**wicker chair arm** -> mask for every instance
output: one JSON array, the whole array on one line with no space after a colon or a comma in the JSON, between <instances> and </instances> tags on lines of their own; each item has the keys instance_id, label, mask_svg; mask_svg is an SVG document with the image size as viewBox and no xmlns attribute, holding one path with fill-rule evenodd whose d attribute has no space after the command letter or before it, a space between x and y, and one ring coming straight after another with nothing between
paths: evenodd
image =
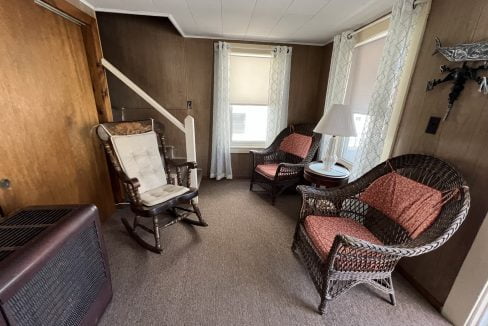
<instances>
[{"instance_id":1,"label":"wicker chair arm","mask_svg":"<svg viewBox=\"0 0 488 326\"><path fill-rule=\"evenodd\" d=\"M347 185L341 187L329 188L318 188L310 186L300 185L296 187L302 195L302 197L312 197L315 199L326 199L330 200L336 198L342 200L353 197L359 193L355 188L350 187Z\"/></svg>"},{"instance_id":2,"label":"wicker chair arm","mask_svg":"<svg viewBox=\"0 0 488 326\"><path fill-rule=\"evenodd\" d=\"M285 178L294 177L302 173L304 168L305 164L301 163L294 164L292 163L279 163L277 170L276 169L275 179L281 179Z\"/></svg>"},{"instance_id":3,"label":"wicker chair arm","mask_svg":"<svg viewBox=\"0 0 488 326\"><path fill-rule=\"evenodd\" d=\"M407 247L400 245L387 245L375 244L365 240L346 235L337 235L334 242L340 242L341 246L349 248L349 250L355 250L360 251L366 253L372 254L376 257L380 257L377 255L394 256L399 258L404 257L409 257L416 256L428 251L432 250L432 244L425 244L427 245L411 248L413 247Z\"/></svg>"},{"instance_id":4,"label":"wicker chair arm","mask_svg":"<svg viewBox=\"0 0 488 326\"><path fill-rule=\"evenodd\" d=\"M392 272L400 259L405 256L402 252L397 251L389 246L377 245L364 240L345 235L337 235L334 240L333 245L327 259L328 269L332 271L348 272L375 273L381 278L381 273L386 275Z\"/></svg>"},{"instance_id":5,"label":"wicker chair arm","mask_svg":"<svg viewBox=\"0 0 488 326\"><path fill-rule=\"evenodd\" d=\"M257 165L264 164L274 163L278 161L278 152L273 149L273 148L269 147L269 148L262 150L251 150L250 152L252 159L252 165L254 169Z\"/></svg>"},{"instance_id":6,"label":"wicker chair arm","mask_svg":"<svg viewBox=\"0 0 488 326\"><path fill-rule=\"evenodd\" d=\"M300 220L301 220L310 215L329 216L333 216L338 214L341 208L343 201L349 198L352 198L356 196L356 189L352 188L347 185L342 187L322 189L315 188L315 187L301 185L296 188L302 195L302 206L300 214Z\"/></svg>"},{"instance_id":7,"label":"wicker chair arm","mask_svg":"<svg viewBox=\"0 0 488 326\"><path fill-rule=\"evenodd\" d=\"M279 164L279 168L284 168L297 169L299 170L304 168L305 164L306 163L291 163L283 162Z\"/></svg>"},{"instance_id":8,"label":"wicker chair arm","mask_svg":"<svg viewBox=\"0 0 488 326\"><path fill-rule=\"evenodd\" d=\"M275 152L275 149L271 147L269 147L264 149L258 150L250 150L249 152L253 155L267 155L272 153Z\"/></svg>"}]
</instances>

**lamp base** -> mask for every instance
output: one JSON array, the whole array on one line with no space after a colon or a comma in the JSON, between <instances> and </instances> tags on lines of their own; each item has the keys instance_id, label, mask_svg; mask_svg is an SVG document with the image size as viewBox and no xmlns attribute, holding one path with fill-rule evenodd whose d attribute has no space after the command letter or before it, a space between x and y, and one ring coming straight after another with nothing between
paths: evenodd
<instances>
[{"instance_id":1,"label":"lamp base","mask_svg":"<svg viewBox=\"0 0 488 326\"><path fill-rule=\"evenodd\" d=\"M338 158L336 154L337 142L337 138L336 136L332 136L332 137L329 141L328 148L326 152L325 151L322 158L323 164L323 168L327 171L331 170L337 162Z\"/></svg>"}]
</instances>

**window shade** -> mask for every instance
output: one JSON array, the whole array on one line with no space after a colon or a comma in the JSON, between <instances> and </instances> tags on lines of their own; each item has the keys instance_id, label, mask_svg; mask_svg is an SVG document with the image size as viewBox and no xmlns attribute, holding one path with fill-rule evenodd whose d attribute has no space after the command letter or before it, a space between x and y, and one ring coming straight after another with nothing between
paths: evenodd
<instances>
[{"instance_id":1,"label":"window shade","mask_svg":"<svg viewBox=\"0 0 488 326\"><path fill-rule=\"evenodd\" d=\"M230 57L230 104L249 105L268 105L269 95L269 79L271 63L271 57L258 56L232 55Z\"/></svg>"},{"instance_id":2,"label":"window shade","mask_svg":"<svg viewBox=\"0 0 488 326\"><path fill-rule=\"evenodd\" d=\"M385 42L385 37L382 38L357 47L354 49L347 94L346 98L351 106L353 112L363 114L368 114L368 106L372 95L374 84L376 80L377 73Z\"/></svg>"}]
</instances>

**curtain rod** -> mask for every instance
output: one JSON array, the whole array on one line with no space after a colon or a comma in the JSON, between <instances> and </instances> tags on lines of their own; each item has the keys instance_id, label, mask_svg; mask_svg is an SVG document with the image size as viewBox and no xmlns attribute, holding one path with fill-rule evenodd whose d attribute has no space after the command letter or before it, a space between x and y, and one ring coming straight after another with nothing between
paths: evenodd
<instances>
[{"instance_id":1,"label":"curtain rod","mask_svg":"<svg viewBox=\"0 0 488 326\"><path fill-rule=\"evenodd\" d=\"M381 17L376 20L361 27L348 34L347 37L349 39L353 36L368 28L386 20L390 18L391 16L391 12ZM430 0L414 0L413 5L413 9L414 9L419 5L427 3Z\"/></svg>"},{"instance_id":2,"label":"curtain rod","mask_svg":"<svg viewBox=\"0 0 488 326\"><path fill-rule=\"evenodd\" d=\"M275 47L273 45L265 44L244 43L240 43L228 42L228 45L229 43L231 49L253 50L270 51Z\"/></svg>"},{"instance_id":3,"label":"curtain rod","mask_svg":"<svg viewBox=\"0 0 488 326\"><path fill-rule=\"evenodd\" d=\"M231 51L232 49L247 50L253 50L270 51L270 53L273 49L272 47L268 49L268 48L251 47L232 46L231 44Z\"/></svg>"},{"instance_id":4,"label":"curtain rod","mask_svg":"<svg viewBox=\"0 0 488 326\"><path fill-rule=\"evenodd\" d=\"M379 18L374 21L363 26L355 30L347 35L347 39L348 37L349 39L353 36L357 34L370 27L380 23L390 18L391 17L391 13L389 13Z\"/></svg>"},{"instance_id":5,"label":"curtain rod","mask_svg":"<svg viewBox=\"0 0 488 326\"><path fill-rule=\"evenodd\" d=\"M224 42L228 44L230 49L233 50L250 50L265 51L269 51L270 53L274 51L276 47L281 47L286 45L280 45L279 43L273 44L251 43L244 43ZM292 47L287 45L285 46L290 49L287 50L290 51ZM214 45L219 43L221 41L215 41Z\"/></svg>"}]
</instances>

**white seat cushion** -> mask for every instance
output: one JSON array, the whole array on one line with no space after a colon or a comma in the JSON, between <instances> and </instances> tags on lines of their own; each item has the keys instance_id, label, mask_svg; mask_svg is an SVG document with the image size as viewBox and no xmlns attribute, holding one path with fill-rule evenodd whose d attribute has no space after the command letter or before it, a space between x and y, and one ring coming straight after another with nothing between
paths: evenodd
<instances>
[{"instance_id":1,"label":"white seat cushion","mask_svg":"<svg viewBox=\"0 0 488 326\"><path fill-rule=\"evenodd\" d=\"M140 184L139 192L143 193L167 184L166 175L160 154L157 139L157 135L153 130L142 134L138 134L121 136L112 136L111 140L122 169L126 173L129 178L137 178Z\"/></svg>"},{"instance_id":2,"label":"white seat cushion","mask_svg":"<svg viewBox=\"0 0 488 326\"><path fill-rule=\"evenodd\" d=\"M150 190L140 194L141 202L146 206L152 206L161 203L178 196L183 194L189 191L191 189L181 186L169 184L167 184Z\"/></svg>"}]
</instances>

